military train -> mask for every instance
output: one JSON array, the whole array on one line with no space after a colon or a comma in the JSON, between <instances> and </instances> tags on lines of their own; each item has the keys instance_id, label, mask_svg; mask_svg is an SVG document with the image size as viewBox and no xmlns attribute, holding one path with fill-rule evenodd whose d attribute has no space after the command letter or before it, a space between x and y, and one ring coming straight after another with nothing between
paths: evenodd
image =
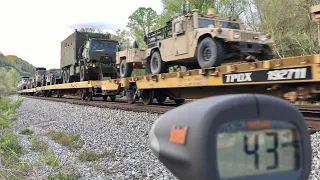
<instances>
[{"instance_id":1,"label":"military train","mask_svg":"<svg viewBox=\"0 0 320 180\"><path fill-rule=\"evenodd\" d=\"M183 39L184 34L180 35L174 33L175 31L166 31L173 33L172 39L177 39L182 38L182 42L178 43L187 42L185 49L177 45L178 41L173 40L174 48L163 42L171 40L169 38L159 37L165 33L152 36L158 38L153 45L148 43L148 50L136 46L132 49L124 50L118 50L115 54L117 67L108 72L102 72L103 68L98 67L102 73L91 73L92 76L88 78L88 81L82 81L84 78L76 78L73 74L73 80L81 81L69 83L65 83L62 76L61 84L45 86L43 82L44 78L35 79L31 81L33 86L43 86L18 91L19 94L32 95L41 95L48 97L55 95L59 97L68 94L79 94L82 99L92 100L92 97L102 96L106 100L109 96L113 102L116 96L122 93L126 96L128 103L133 103L141 99L144 104L150 104L155 98L161 105L168 97L178 104L183 103L185 99L197 99L214 95L234 93L256 93L273 95L294 102L298 100L312 101L320 98L320 80L319 71L320 54L310 55L268 60L272 55L269 50L265 59L259 51L253 50L247 57L249 61L253 60L255 62L247 62L221 65L215 64L206 68L201 68L182 71L156 74L156 70L146 75L132 77L127 68L132 70L137 67L148 69L148 61L153 62L152 55L147 53L155 53L158 47L161 58L165 58L165 54L177 53L176 59L171 62L177 61L185 55L178 54L183 50L190 50L190 44L199 42L190 35L188 39ZM233 34L233 38L238 39L243 36L244 41L238 42L229 42L228 38L220 38L219 42L226 41L225 44L253 44L243 30L229 28L231 32L239 31L239 34ZM211 33L218 32L215 37L205 37L213 40L218 36L220 32L223 33L225 28L220 27L216 29L212 27L217 25L216 23L207 27L202 27L193 26L195 35L210 30ZM89 67L96 67L95 61L90 61L90 59L83 60L83 56L79 59L74 58L75 66L69 66L69 69L81 69L81 61L89 61ZM320 5L310 7L310 12L314 21L320 22ZM183 16L177 17L188 22L177 25L180 29L186 27L190 28L189 20L199 15L195 10L192 16ZM108 67L114 67L110 59L114 53L106 53L108 58L100 54L100 65L103 61ZM273 40L263 35L259 35L260 39L265 43L260 43L256 42L256 45L270 50L267 44ZM111 74L118 70L121 72L116 76L111 76L110 79L100 80L100 78L96 81L94 76L101 76L107 73ZM216 46L207 45L208 52L217 52ZM234 52L234 56L238 56L244 53L245 49L239 49ZM211 17L221 21L225 21L210 14L206 16L201 16L201 18L207 19ZM86 38L90 41L86 46L90 48L87 51L80 47L80 52L89 52L91 47L90 38ZM171 28L174 30L176 22L177 18L172 21ZM155 62L149 65L156 66L159 58L156 58ZM150 32L145 38L149 43L148 39L151 35ZM194 22L199 23L199 19L195 19ZM250 36L253 38L252 34L260 34L252 32ZM232 50L224 46L225 50ZM190 29L184 33L190 33ZM21 85L25 84L25 81Z\"/></svg>"},{"instance_id":2,"label":"military train","mask_svg":"<svg viewBox=\"0 0 320 180\"><path fill-rule=\"evenodd\" d=\"M177 65L183 65L188 69L207 68L219 66L225 61L231 60L235 61L248 60L267 60L273 57L272 51L269 45L273 41L269 35L265 35L258 32L246 31L242 22L238 19L226 18L220 17L214 14L214 9L209 8L207 14L200 14L198 10L177 16L168 21L165 27L149 33L144 36L144 40L147 46L147 50L138 47L136 43L134 48L130 49L122 50L118 41L111 40L109 35L99 33L81 32L76 30L71 35L61 42L60 70L50 70L46 74L44 68L38 68L30 87L38 87L60 83L67 83L94 80L112 79L119 78L130 77L135 68L144 68L146 74L158 74L168 72L168 67Z\"/></svg>"}]
</instances>

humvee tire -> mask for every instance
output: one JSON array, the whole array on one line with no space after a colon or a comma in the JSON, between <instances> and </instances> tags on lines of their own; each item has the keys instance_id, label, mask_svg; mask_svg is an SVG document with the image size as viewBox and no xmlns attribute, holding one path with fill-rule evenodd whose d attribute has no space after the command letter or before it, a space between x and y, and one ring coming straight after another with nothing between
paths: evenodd
<instances>
[{"instance_id":1,"label":"humvee tire","mask_svg":"<svg viewBox=\"0 0 320 180\"><path fill-rule=\"evenodd\" d=\"M271 47L268 45L264 45L263 49L259 58L259 60L270 60L274 58L274 55L273 55Z\"/></svg>"},{"instance_id":2,"label":"humvee tire","mask_svg":"<svg viewBox=\"0 0 320 180\"><path fill-rule=\"evenodd\" d=\"M151 74L155 75L156 74L165 73L167 69L167 67L164 61L162 61L160 54L158 51L154 51L151 56L150 62L150 66Z\"/></svg>"},{"instance_id":3,"label":"humvee tire","mask_svg":"<svg viewBox=\"0 0 320 180\"><path fill-rule=\"evenodd\" d=\"M86 81L90 78L88 78L88 72L87 74L86 69L84 65L82 64L80 67L80 81Z\"/></svg>"},{"instance_id":4,"label":"humvee tire","mask_svg":"<svg viewBox=\"0 0 320 180\"><path fill-rule=\"evenodd\" d=\"M224 58L224 50L222 44L218 41L217 40L210 37L206 37L208 38L205 38L199 43L197 53L197 59L198 63L201 68L206 68L215 67L221 65Z\"/></svg>"},{"instance_id":5,"label":"humvee tire","mask_svg":"<svg viewBox=\"0 0 320 180\"><path fill-rule=\"evenodd\" d=\"M133 67L132 63L126 63L126 59L125 59L121 60L121 62L119 68L120 72L120 76L121 78L130 77L132 73L133 69Z\"/></svg>"},{"instance_id":6,"label":"humvee tire","mask_svg":"<svg viewBox=\"0 0 320 180\"><path fill-rule=\"evenodd\" d=\"M63 83L69 83L70 79L69 81L70 78L67 70L63 70L62 74L63 78Z\"/></svg>"}]
</instances>

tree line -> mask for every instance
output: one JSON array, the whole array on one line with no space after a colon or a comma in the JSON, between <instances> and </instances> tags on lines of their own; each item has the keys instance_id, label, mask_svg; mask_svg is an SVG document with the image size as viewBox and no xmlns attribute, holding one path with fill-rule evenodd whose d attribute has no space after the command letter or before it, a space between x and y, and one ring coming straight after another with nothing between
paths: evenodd
<instances>
[{"instance_id":1,"label":"tree line","mask_svg":"<svg viewBox=\"0 0 320 180\"><path fill-rule=\"evenodd\" d=\"M5 69L7 68L1 67L0 68L0 80L1 78L0 85L0 98L5 95L7 95L15 93L19 82L21 78L20 73L14 68L10 68L10 70Z\"/></svg>"},{"instance_id":2,"label":"tree line","mask_svg":"<svg viewBox=\"0 0 320 180\"><path fill-rule=\"evenodd\" d=\"M205 14L209 8L214 8L217 15L227 17L238 18L244 22L246 29L250 29L271 35L275 42L272 46L275 55L279 58L312 54L319 53L318 32L317 24L312 21L309 11L310 6L320 4L320 0L162 0L163 10L161 14L157 14L157 12L151 8L144 7L140 7L129 16L127 26L129 30L116 30L115 34L111 34L111 38L120 42L124 48L131 48L132 46L130 39L135 39L140 47L146 47L143 38L144 34L165 26L166 23L170 18L178 13L184 13L196 9ZM93 28L83 28L82 31L100 31Z\"/></svg>"}]
</instances>

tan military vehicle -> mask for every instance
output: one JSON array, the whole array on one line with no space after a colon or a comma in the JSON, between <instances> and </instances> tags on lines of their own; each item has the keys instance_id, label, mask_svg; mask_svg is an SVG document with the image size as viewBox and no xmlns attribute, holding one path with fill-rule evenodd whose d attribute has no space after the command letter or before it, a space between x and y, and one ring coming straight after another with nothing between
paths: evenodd
<instances>
[{"instance_id":1,"label":"tan military vehicle","mask_svg":"<svg viewBox=\"0 0 320 180\"><path fill-rule=\"evenodd\" d=\"M126 77L130 77L133 70L134 69L142 69L144 64L146 63L146 51L145 49L141 49L137 47L134 47L136 48L119 51L116 54L116 63L118 66L121 79L122 78Z\"/></svg>"},{"instance_id":2,"label":"tan military vehicle","mask_svg":"<svg viewBox=\"0 0 320 180\"><path fill-rule=\"evenodd\" d=\"M178 16L171 21L167 22L166 26L146 35L144 39L147 45L146 56L142 56L139 51L135 51L139 56L136 60L132 60L134 56L128 53L127 57L120 60L126 60L127 65L123 67L127 67L123 72L130 72L132 65L128 65L134 63L145 62L145 67L148 73L156 74L168 72L168 67L175 65L185 66L187 69L204 68L208 68L218 66L227 61L250 61L267 60L273 58L272 50L269 44L274 43L270 35L264 35L258 32L248 31L244 29L244 23L237 19L225 18L214 15L214 9L210 8L207 15L200 14L197 9L182 16Z\"/></svg>"},{"instance_id":3,"label":"tan military vehicle","mask_svg":"<svg viewBox=\"0 0 320 180\"><path fill-rule=\"evenodd\" d=\"M36 69L35 78L35 87L47 86L46 85L46 68L41 67L37 67Z\"/></svg>"}]
</instances>

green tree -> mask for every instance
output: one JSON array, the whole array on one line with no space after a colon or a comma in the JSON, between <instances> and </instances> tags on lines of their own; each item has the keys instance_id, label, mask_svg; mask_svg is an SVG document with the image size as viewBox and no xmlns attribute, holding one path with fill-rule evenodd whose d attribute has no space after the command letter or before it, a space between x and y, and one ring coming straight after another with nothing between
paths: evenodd
<instances>
[{"instance_id":1,"label":"green tree","mask_svg":"<svg viewBox=\"0 0 320 180\"><path fill-rule=\"evenodd\" d=\"M131 35L129 31L125 30L123 30L117 29L115 33L111 35L111 39L114 40L118 41L121 45L122 49L127 49L132 48L132 45L130 37Z\"/></svg>"},{"instance_id":2,"label":"green tree","mask_svg":"<svg viewBox=\"0 0 320 180\"><path fill-rule=\"evenodd\" d=\"M245 7L248 5L247 0L162 0L163 5L166 13L164 14L171 16L175 15L177 13L181 13L184 11L190 11L193 9L197 9L202 13L206 13L209 8L213 8L215 9L215 13L220 15L223 16L230 16L234 18L238 18L245 10Z\"/></svg>"},{"instance_id":3,"label":"green tree","mask_svg":"<svg viewBox=\"0 0 320 180\"><path fill-rule=\"evenodd\" d=\"M4 96L3 95L15 93L17 88L18 82L20 81L21 77L18 71L13 68L12 67L9 71L5 68L0 68L0 80L1 78L0 85L0 96Z\"/></svg>"},{"instance_id":4,"label":"green tree","mask_svg":"<svg viewBox=\"0 0 320 180\"><path fill-rule=\"evenodd\" d=\"M134 11L132 15L129 16L129 21L127 25L130 29L133 34L135 39L140 47L145 47L145 43L143 40L144 35L150 32L155 29L157 22L158 16L156 12L151 8L140 7L135 11Z\"/></svg>"},{"instance_id":5,"label":"green tree","mask_svg":"<svg viewBox=\"0 0 320 180\"><path fill-rule=\"evenodd\" d=\"M275 41L273 48L276 55L281 58L286 57L313 54L318 52L317 34L317 30L316 23L312 22L309 11L309 7L317 1L293 0L253 0L252 3L256 8L258 13L260 30L266 33L270 33ZM290 10L290 13L284 13L284 9Z\"/></svg>"}]
</instances>

